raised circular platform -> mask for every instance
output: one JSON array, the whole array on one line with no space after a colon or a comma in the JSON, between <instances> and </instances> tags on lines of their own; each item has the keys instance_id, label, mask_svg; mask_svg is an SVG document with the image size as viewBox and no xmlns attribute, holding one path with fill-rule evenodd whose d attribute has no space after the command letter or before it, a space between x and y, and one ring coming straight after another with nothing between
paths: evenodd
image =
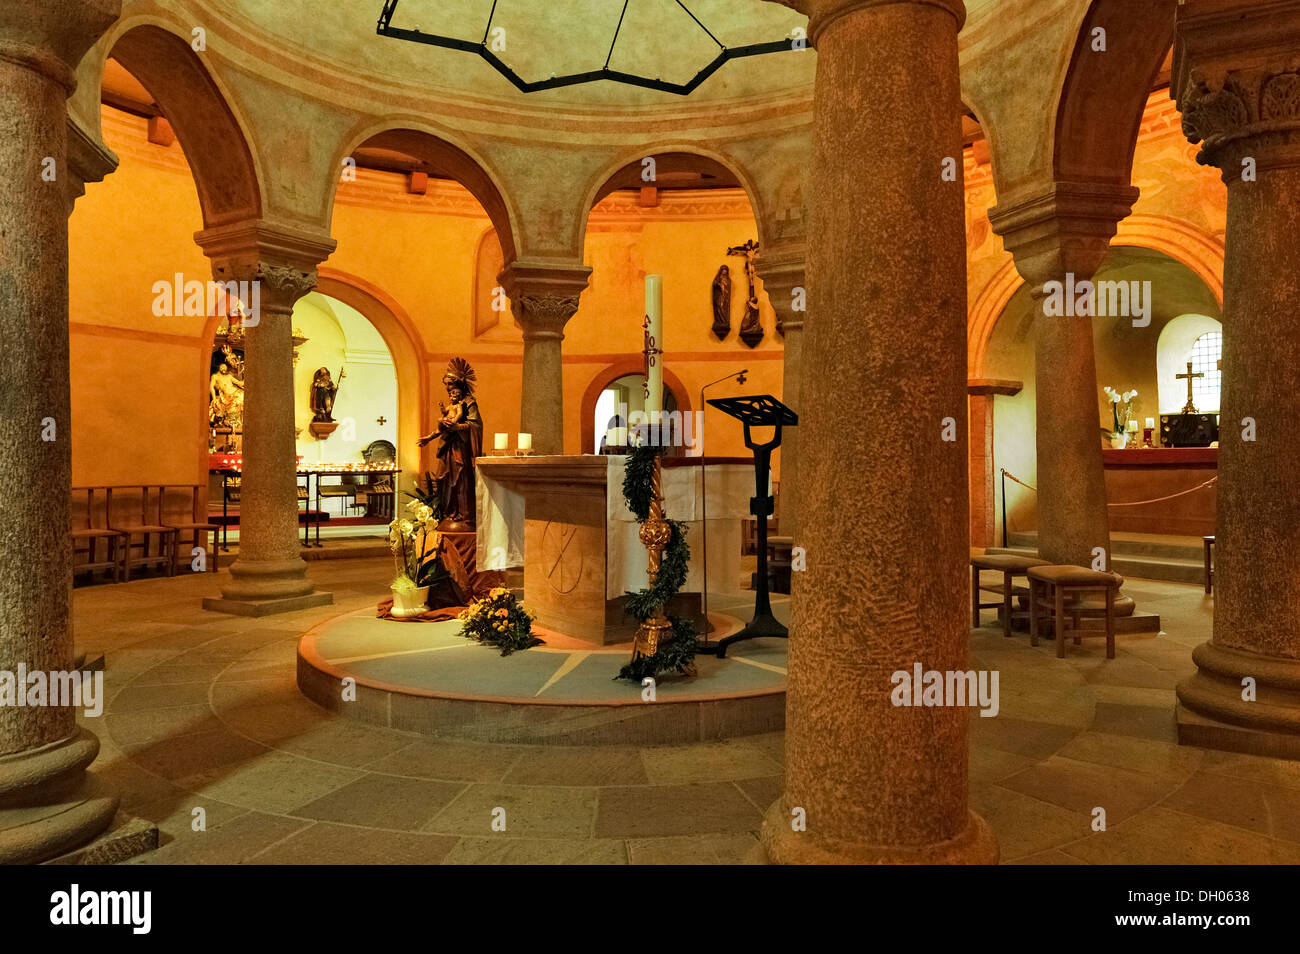
<instances>
[{"instance_id":1,"label":"raised circular platform","mask_svg":"<svg viewBox=\"0 0 1300 954\"><path fill-rule=\"evenodd\" d=\"M459 622L400 622L380 619L367 610L338 616L309 630L298 643L297 683L302 693L319 705L346 718L442 738L505 743L588 744L665 744L708 741L784 728L787 640L764 638L734 644L725 659L697 656L697 677L665 676L654 688L653 700L642 686L613 678L630 656L630 644L598 648L548 630L535 628L546 644L502 658L499 651L458 636ZM740 630L742 622L734 617L710 613L716 639Z\"/></svg>"}]
</instances>

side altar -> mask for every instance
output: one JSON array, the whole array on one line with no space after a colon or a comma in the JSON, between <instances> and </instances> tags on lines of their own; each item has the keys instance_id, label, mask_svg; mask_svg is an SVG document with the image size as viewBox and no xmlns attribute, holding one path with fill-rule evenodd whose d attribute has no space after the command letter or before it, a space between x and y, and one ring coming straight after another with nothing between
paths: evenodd
<instances>
[{"instance_id":1,"label":"side altar","mask_svg":"<svg viewBox=\"0 0 1300 954\"><path fill-rule=\"evenodd\" d=\"M582 456L489 457L477 458L477 564L484 570L524 569L524 605L537 619L538 624L597 645L632 641L637 623L624 613L625 593L649 586L644 546L637 537L638 526L621 493L627 457L586 455ZM723 592L739 589L742 520L748 517L754 479L752 462L741 458L663 457L664 516L686 523L691 556L688 580L668 609L670 614L692 619L701 633L704 629L701 605L707 575L709 589ZM706 513L708 559L703 554Z\"/></svg>"}]
</instances>

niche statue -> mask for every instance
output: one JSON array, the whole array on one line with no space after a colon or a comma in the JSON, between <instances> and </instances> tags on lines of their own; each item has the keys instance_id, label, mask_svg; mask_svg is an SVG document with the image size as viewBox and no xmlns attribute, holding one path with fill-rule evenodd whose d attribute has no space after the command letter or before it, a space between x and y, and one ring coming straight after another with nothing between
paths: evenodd
<instances>
[{"instance_id":1,"label":"niche statue","mask_svg":"<svg viewBox=\"0 0 1300 954\"><path fill-rule=\"evenodd\" d=\"M340 370L338 383L333 383L328 368L322 367L315 374L311 388L310 408L313 413L313 422L322 423L333 423L332 411L339 386L346 375L345 369Z\"/></svg>"},{"instance_id":2,"label":"niche statue","mask_svg":"<svg viewBox=\"0 0 1300 954\"><path fill-rule=\"evenodd\" d=\"M473 392L477 374L463 358L452 358L442 379L450 404L439 403L440 419L434 431L418 440L419 446L434 444L435 458L431 470L441 501L443 518L437 529L443 532L469 532L474 530L476 514L476 486L474 461L482 452L483 424Z\"/></svg>"}]
</instances>

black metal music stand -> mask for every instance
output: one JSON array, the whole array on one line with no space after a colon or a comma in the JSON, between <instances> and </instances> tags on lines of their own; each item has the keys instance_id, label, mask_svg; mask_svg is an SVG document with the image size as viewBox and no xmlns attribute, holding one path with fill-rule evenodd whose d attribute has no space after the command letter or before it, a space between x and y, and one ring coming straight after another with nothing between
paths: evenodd
<instances>
[{"instance_id":1,"label":"black metal music stand","mask_svg":"<svg viewBox=\"0 0 1300 954\"><path fill-rule=\"evenodd\" d=\"M769 493L771 453L781 444L783 426L797 426L798 418L795 412L771 395L747 396L711 399L707 403L740 420L744 426L745 445L754 452L755 494L750 501L750 512L757 517L758 576L754 617L744 629L715 643L702 640L697 651L705 653L715 652L718 658L724 658L728 645L743 640L762 637L788 638L788 629L772 615L767 570L767 520L774 512L774 497ZM761 444L754 442L751 435L751 427L771 426L776 429L771 441Z\"/></svg>"}]
</instances>

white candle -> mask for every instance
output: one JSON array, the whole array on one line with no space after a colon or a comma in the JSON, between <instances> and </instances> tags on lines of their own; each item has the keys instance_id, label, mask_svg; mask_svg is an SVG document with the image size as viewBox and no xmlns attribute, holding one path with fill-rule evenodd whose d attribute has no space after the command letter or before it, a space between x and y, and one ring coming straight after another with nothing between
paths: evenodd
<instances>
[{"instance_id":1,"label":"white candle","mask_svg":"<svg viewBox=\"0 0 1300 954\"><path fill-rule=\"evenodd\" d=\"M1127 430L1131 432L1138 432L1139 426L1136 420L1130 420L1127 425Z\"/></svg>"},{"instance_id":2,"label":"white candle","mask_svg":"<svg viewBox=\"0 0 1300 954\"><path fill-rule=\"evenodd\" d=\"M1149 417L1145 419L1145 428L1151 429L1155 429L1155 419Z\"/></svg>"},{"instance_id":3,"label":"white candle","mask_svg":"<svg viewBox=\"0 0 1300 954\"><path fill-rule=\"evenodd\" d=\"M662 277L658 275L647 275L645 279L645 318L644 322L646 361L645 408L652 424L657 422L659 413L663 410L663 371L662 356L663 342Z\"/></svg>"},{"instance_id":4,"label":"white candle","mask_svg":"<svg viewBox=\"0 0 1300 954\"><path fill-rule=\"evenodd\" d=\"M494 450L504 450L508 449L508 433L495 433L494 438Z\"/></svg>"},{"instance_id":5,"label":"white candle","mask_svg":"<svg viewBox=\"0 0 1300 954\"><path fill-rule=\"evenodd\" d=\"M519 450L532 450L532 435L529 433L519 433L517 446Z\"/></svg>"}]
</instances>

